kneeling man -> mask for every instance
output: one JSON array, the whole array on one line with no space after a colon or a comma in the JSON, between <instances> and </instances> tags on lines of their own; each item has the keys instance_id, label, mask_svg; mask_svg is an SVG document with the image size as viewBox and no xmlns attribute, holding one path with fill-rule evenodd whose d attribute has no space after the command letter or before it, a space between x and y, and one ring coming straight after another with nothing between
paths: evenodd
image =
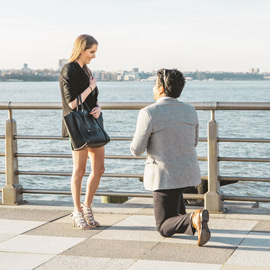
<instances>
[{"instance_id":1,"label":"kneeling man","mask_svg":"<svg viewBox=\"0 0 270 270\"><path fill-rule=\"evenodd\" d=\"M185 233L193 236L196 230L198 234L198 245L201 246L208 242L210 238L210 232L207 223L209 219L209 214L207 210L198 210L191 214L186 214L186 211L183 199L183 192L186 187L195 186L201 183L201 179L200 170L197 158L196 148L198 141L198 119L196 111L193 106L184 103L177 100L181 93L185 84L185 80L182 73L175 69L171 70L164 69L157 71L157 79L153 88L154 98L157 102L140 110L138 117L136 129L130 148L133 155L140 156L147 148L147 159L145 164L144 179L144 183L145 189L153 191L153 201L156 224L157 229L162 236L169 237L177 233Z\"/></svg>"}]
</instances>

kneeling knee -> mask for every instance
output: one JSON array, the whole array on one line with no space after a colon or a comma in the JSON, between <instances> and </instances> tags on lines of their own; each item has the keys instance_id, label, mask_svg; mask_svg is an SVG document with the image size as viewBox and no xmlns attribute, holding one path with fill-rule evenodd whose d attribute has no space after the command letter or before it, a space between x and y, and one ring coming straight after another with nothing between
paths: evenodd
<instances>
[{"instance_id":1,"label":"kneeling knee","mask_svg":"<svg viewBox=\"0 0 270 270\"><path fill-rule=\"evenodd\" d=\"M173 235L169 233L170 232L165 231L160 227L161 228L157 228L157 230L160 234L161 236L166 237L170 237Z\"/></svg>"}]
</instances>

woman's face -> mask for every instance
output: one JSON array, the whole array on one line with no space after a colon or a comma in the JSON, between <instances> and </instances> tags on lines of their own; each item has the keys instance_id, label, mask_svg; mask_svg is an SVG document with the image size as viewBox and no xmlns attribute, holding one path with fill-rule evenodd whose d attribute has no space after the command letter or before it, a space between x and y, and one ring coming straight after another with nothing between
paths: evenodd
<instances>
[{"instance_id":1,"label":"woman's face","mask_svg":"<svg viewBox=\"0 0 270 270\"><path fill-rule=\"evenodd\" d=\"M89 64L92 59L96 57L95 55L97 51L98 46L95 43L91 48L87 49L81 53L80 58L79 56L79 60L83 62L85 64Z\"/></svg>"}]
</instances>

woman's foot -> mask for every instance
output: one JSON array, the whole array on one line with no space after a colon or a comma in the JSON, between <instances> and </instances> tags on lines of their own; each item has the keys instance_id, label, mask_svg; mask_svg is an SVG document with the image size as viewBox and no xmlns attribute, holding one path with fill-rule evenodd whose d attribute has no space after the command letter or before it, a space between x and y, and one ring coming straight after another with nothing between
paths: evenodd
<instances>
[{"instance_id":1,"label":"woman's foot","mask_svg":"<svg viewBox=\"0 0 270 270\"><path fill-rule=\"evenodd\" d=\"M75 209L71 215L71 217L73 221L73 225L74 227L78 227L79 229L86 230L91 229L94 227L89 224L88 223L84 217L84 215L82 211L81 212L79 211L75 211Z\"/></svg>"},{"instance_id":2,"label":"woman's foot","mask_svg":"<svg viewBox=\"0 0 270 270\"><path fill-rule=\"evenodd\" d=\"M91 207L84 205L86 204L82 204L81 206L84 214L84 217L88 224L93 227L97 227L101 225L96 221L95 221L92 211L92 207L90 206Z\"/></svg>"}]
</instances>

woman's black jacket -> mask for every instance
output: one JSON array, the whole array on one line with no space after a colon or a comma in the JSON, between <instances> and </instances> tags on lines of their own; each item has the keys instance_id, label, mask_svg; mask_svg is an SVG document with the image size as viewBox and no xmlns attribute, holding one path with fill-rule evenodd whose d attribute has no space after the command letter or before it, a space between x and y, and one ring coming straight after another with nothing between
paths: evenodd
<instances>
[{"instance_id":1,"label":"woman's black jacket","mask_svg":"<svg viewBox=\"0 0 270 270\"><path fill-rule=\"evenodd\" d=\"M63 67L61 71L59 76L59 80L61 92L63 107L63 117L69 114L72 110L68 104L77 98L77 96L83 92L90 84L89 77L80 65L76 62L70 62ZM97 86L86 99L84 102L88 105L91 110L97 106L97 101L98 91ZM62 136L67 138L68 133L63 120L62 120Z\"/></svg>"}]
</instances>

